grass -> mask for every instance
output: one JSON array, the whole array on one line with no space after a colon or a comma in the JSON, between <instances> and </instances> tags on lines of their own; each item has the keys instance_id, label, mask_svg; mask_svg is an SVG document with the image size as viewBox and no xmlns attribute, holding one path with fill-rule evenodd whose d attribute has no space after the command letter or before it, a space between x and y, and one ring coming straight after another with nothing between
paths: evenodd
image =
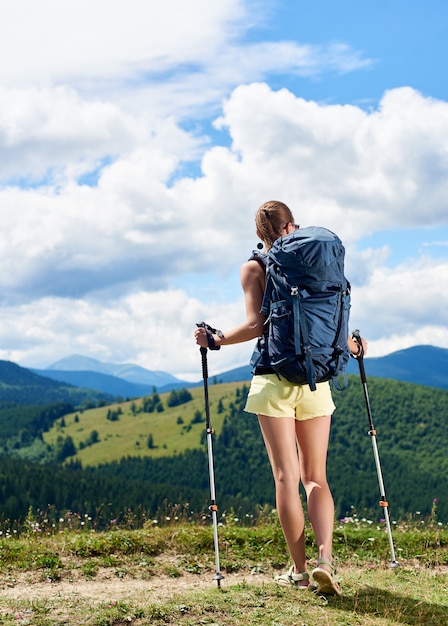
<instances>
[{"instance_id":1,"label":"grass","mask_svg":"<svg viewBox=\"0 0 448 626\"><path fill-rule=\"evenodd\" d=\"M162 456L171 456L199 446L204 430L204 423L191 423L196 413L200 412L205 422L204 407L204 392L202 387L189 389L193 399L187 403L169 408L166 403L169 393L159 394L164 407L162 412L147 413L138 411L142 404L143 398L65 415L63 421L57 420L52 428L43 435L45 443L55 446L59 437L72 437L78 453L70 458L80 460L84 467L115 461L127 456L151 456L155 458ZM245 383L226 383L217 385L209 384L210 411L213 416L213 429L219 434L230 402L235 401L235 391ZM97 430L99 441L80 450L80 445L88 440L92 432ZM121 410L118 421L107 420L107 412ZM148 448L147 443L149 435L153 436L154 448ZM218 402L221 400L226 410L218 411Z\"/></svg>"},{"instance_id":2,"label":"grass","mask_svg":"<svg viewBox=\"0 0 448 626\"><path fill-rule=\"evenodd\" d=\"M225 577L219 588L214 576L216 569L212 527L208 514L189 521L172 513L147 521L143 528L130 529L123 527L96 532L94 519L83 522L67 519L51 524L44 518L37 520L30 514L23 526L14 531L5 530L0 541L0 574L2 582L0 601L0 623L42 626L65 624L96 626L163 624L233 626L243 623L247 626L376 625L448 625L448 526L439 524L433 515L428 521L416 517L394 524L393 538L400 567L391 570L388 539L383 524L354 515L335 524L334 552L343 595L328 598L306 591L277 587L271 579L287 567L287 552L275 512L263 511L256 520L249 517L240 519L232 512L220 516L219 543L221 570ZM315 561L316 549L312 534L307 530L306 540L310 569Z\"/></svg>"}]
</instances>

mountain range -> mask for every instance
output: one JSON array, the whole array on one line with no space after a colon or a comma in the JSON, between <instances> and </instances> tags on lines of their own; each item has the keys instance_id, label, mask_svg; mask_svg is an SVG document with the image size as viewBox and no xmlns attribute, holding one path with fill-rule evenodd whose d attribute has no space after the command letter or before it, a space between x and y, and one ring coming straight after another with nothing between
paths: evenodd
<instances>
[{"instance_id":1,"label":"mountain range","mask_svg":"<svg viewBox=\"0 0 448 626\"><path fill-rule=\"evenodd\" d=\"M202 380L194 383L181 380L166 372L149 370L137 365L106 363L90 358L77 355L72 355L54 363L47 368L33 371L42 376L78 387L98 390L116 397L133 398L151 394L156 388L159 393L183 387L191 387L202 385ZM425 345L421 345L398 351L382 357L366 357L364 361L367 377L371 376L408 382L440 388L448 389L448 349ZM216 382L236 382L250 380L251 376L249 365L224 372L212 377ZM357 359L350 359L347 368L347 374L356 374L359 372Z\"/></svg>"},{"instance_id":2,"label":"mountain range","mask_svg":"<svg viewBox=\"0 0 448 626\"><path fill-rule=\"evenodd\" d=\"M149 370L137 365L127 363L123 364L107 363L91 358L78 355L71 355L50 365L44 369L33 369L32 371L41 376L78 387L99 390L115 397L132 398L140 397L152 394L155 388L160 392L166 391L192 384L181 380L166 372L154 370Z\"/></svg>"}]
</instances>

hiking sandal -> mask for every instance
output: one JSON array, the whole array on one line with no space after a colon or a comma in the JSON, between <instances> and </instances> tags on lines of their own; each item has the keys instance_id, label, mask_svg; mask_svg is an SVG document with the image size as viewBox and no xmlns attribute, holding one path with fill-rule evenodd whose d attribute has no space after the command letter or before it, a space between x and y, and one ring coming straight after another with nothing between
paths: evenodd
<instances>
[{"instance_id":1,"label":"hiking sandal","mask_svg":"<svg viewBox=\"0 0 448 626\"><path fill-rule=\"evenodd\" d=\"M319 558L317 562L317 567L312 572L312 578L318 584L317 592L326 595L342 595L338 584L334 578L336 571L330 562L324 558ZM328 571L322 567L322 565L329 567L331 571Z\"/></svg>"},{"instance_id":2,"label":"hiking sandal","mask_svg":"<svg viewBox=\"0 0 448 626\"><path fill-rule=\"evenodd\" d=\"M279 585L283 586L287 586L291 585L301 590L311 589L311 588L315 589L317 588L310 584L306 585L299 585L300 581L310 581L310 576L308 572L294 573L294 565L292 565L287 572L283 574L275 576L274 581Z\"/></svg>"}]
</instances>

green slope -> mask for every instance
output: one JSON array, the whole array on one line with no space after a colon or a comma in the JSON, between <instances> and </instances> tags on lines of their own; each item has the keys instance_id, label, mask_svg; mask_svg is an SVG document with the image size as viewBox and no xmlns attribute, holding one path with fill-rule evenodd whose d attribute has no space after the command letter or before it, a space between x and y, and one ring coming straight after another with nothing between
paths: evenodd
<instances>
[{"instance_id":1,"label":"green slope","mask_svg":"<svg viewBox=\"0 0 448 626\"><path fill-rule=\"evenodd\" d=\"M0 409L18 406L33 405L47 405L62 402L70 402L76 406L91 402L97 402L101 400L111 400L112 396L89 389L81 389L66 383L59 382L39 375L8 361L0 361Z\"/></svg>"},{"instance_id":2,"label":"green slope","mask_svg":"<svg viewBox=\"0 0 448 626\"><path fill-rule=\"evenodd\" d=\"M205 431L205 411L204 392L202 388L193 388L189 390L193 400L170 408L167 403L171 393L160 394L163 412L141 412L142 399L74 413L64 416L61 427L61 420L57 420L54 425L44 436L44 442L55 447L59 438L71 437L77 450L77 454L70 458L81 462L84 467L97 465L119 460L123 457L134 456L148 456L156 458L180 454L188 449L200 448ZM228 383L221 385L209 385L209 403L213 429L219 434L230 403L235 400L236 390L242 383ZM98 442L87 446L83 445L91 436L92 430L98 433ZM113 411L118 418L112 421L106 417ZM148 439L151 435L154 448L148 448ZM222 408L218 411L218 402L221 401Z\"/></svg>"}]
</instances>

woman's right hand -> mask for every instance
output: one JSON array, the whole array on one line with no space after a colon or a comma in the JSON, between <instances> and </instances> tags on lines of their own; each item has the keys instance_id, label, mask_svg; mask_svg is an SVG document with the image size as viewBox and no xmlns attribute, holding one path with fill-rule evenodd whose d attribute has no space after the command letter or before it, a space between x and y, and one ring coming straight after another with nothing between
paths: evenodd
<instances>
[{"instance_id":1,"label":"woman's right hand","mask_svg":"<svg viewBox=\"0 0 448 626\"><path fill-rule=\"evenodd\" d=\"M207 334L205 328L201 327L195 329L194 333L197 346L198 345L206 348L208 347L208 343Z\"/></svg>"}]
</instances>

